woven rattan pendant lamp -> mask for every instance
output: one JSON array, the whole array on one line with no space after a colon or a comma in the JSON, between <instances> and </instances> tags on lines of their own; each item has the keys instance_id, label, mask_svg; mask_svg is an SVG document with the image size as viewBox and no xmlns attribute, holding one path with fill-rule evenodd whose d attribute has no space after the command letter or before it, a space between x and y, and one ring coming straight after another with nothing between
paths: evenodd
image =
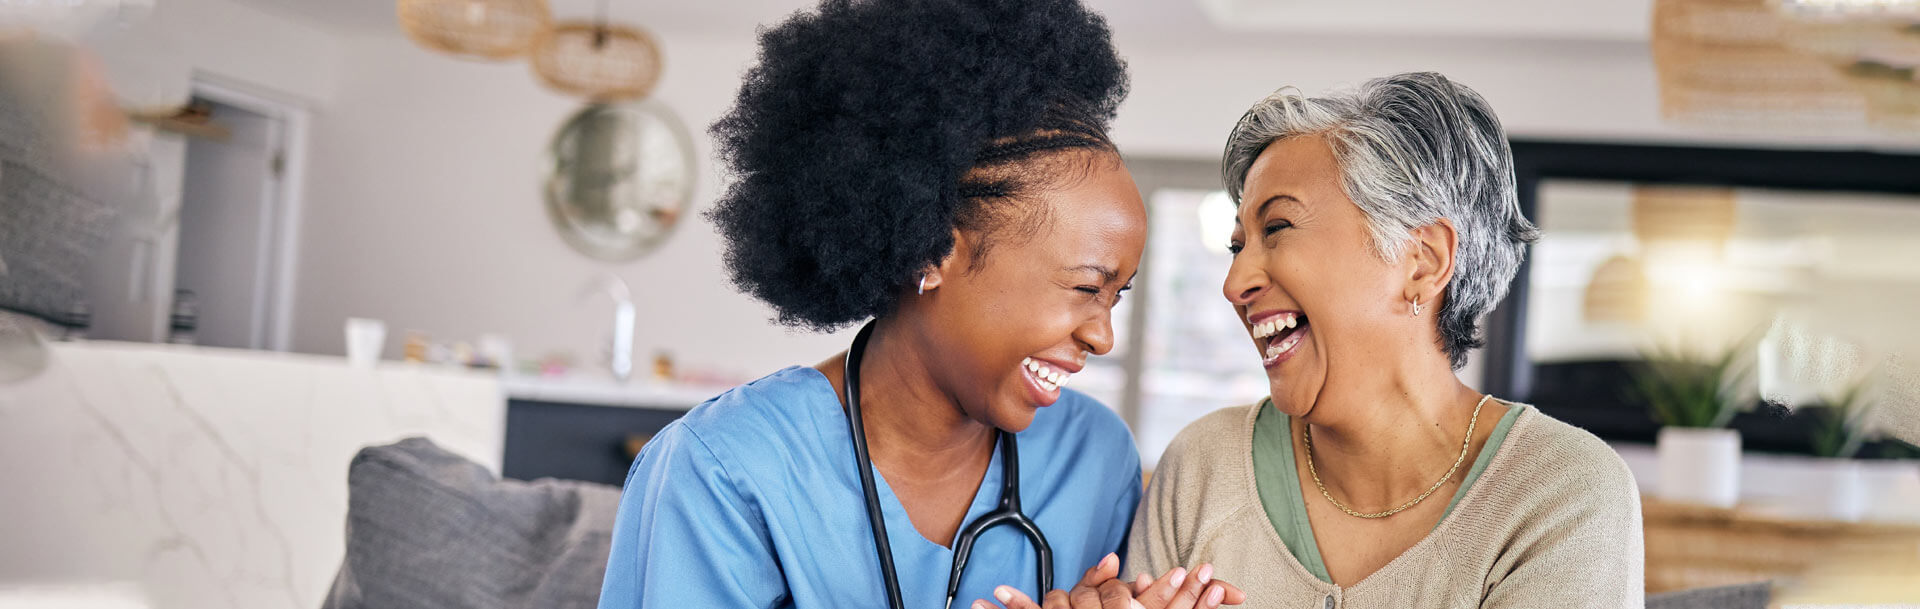
<instances>
[{"instance_id":1,"label":"woven rattan pendant lamp","mask_svg":"<svg viewBox=\"0 0 1920 609\"><path fill-rule=\"evenodd\" d=\"M410 38L427 48L463 57L487 60L505 60L524 54L551 24L551 13L546 0L398 0L397 9L399 23Z\"/></svg>"},{"instance_id":2,"label":"woven rattan pendant lamp","mask_svg":"<svg viewBox=\"0 0 1920 609\"><path fill-rule=\"evenodd\" d=\"M536 40L530 54L530 64L537 78L553 90L595 102L634 101L647 96L658 82L663 63L658 47L650 35L636 27L608 24L606 0L601 0L596 20L559 23Z\"/></svg>"},{"instance_id":3,"label":"woven rattan pendant lamp","mask_svg":"<svg viewBox=\"0 0 1920 609\"><path fill-rule=\"evenodd\" d=\"M1836 128L1916 129L1920 124L1920 83L1913 74L1920 61L1920 27L1910 23L1920 17L1920 0L1654 0L1652 46L1659 81L1663 115L1670 120L1709 126L1774 128L1786 126L1812 132Z\"/></svg>"}]
</instances>

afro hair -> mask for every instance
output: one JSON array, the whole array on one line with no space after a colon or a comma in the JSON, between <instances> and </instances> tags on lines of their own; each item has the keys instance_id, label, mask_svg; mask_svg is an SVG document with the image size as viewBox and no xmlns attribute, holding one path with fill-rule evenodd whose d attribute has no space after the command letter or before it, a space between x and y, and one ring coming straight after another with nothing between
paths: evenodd
<instances>
[{"instance_id":1,"label":"afro hair","mask_svg":"<svg viewBox=\"0 0 1920 609\"><path fill-rule=\"evenodd\" d=\"M1043 156L1077 150L1113 151L1105 131L1128 87L1125 66L1113 49L1105 21L1075 0L826 0L815 13L802 12L760 34L760 62L746 73L734 107L710 128L733 182L708 216L726 242L725 263L735 286L774 307L780 324L829 331L889 312L922 271L952 253L954 229L982 231L984 239L1016 217L1031 223L1035 216L1006 213L1026 191L1059 176Z\"/></svg>"}]
</instances>

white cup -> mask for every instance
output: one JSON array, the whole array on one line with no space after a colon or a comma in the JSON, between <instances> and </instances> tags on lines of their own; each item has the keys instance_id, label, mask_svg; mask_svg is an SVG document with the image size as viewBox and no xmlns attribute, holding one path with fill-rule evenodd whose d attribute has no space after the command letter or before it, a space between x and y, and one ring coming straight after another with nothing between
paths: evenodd
<instances>
[{"instance_id":1,"label":"white cup","mask_svg":"<svg viewBox=\"0 0 1920 609\"><path fill-rule=\"evenodd\" d=\"M384 322L380 320L361 318L348 318L345 323L346 350L348 362L351 367L369 369L374 368L380 359L384 348L386 329Z\"/></svg>"},{"instance_id":2,"label":"white cup","mask_svg":"<svg viewBox=\"0 0 1920 609\"><path fill-rule=\"evenodd\" d=\"M497 334L484 334L478 338L476 348L480 356L498 367L501 371L510 372L514 370L513 352L511 341L503 335Z\"/></svg>"}]
</instances>

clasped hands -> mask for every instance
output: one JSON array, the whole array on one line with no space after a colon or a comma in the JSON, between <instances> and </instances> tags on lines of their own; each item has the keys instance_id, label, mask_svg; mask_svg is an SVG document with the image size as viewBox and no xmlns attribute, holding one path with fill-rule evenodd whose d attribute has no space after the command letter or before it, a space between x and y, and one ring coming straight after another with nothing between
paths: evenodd
<instances>
[{"instance_id":1,"label":"clasped hands","mask_svg":"<svg viewBox=\"0 0 1920 609\"><path fill-rule=\"evenodd\" d=\"M1156 579L1140 573L1131 584L1119 579L1119 560L1116 554L1109 554L1085 573L1082 579L1070 590L1047 591L1042 603L1037 603L1016 588L1002 585L994 589L995 598L1007 609L1213 609L1223 605L1239 605L1245 601L1245 593L1230 583L1212 578L1213 567L1204 563L1191 571L1177 566ZM983 599L975 602L971 609L997 609L993 603Z\"/></svg>"}]
</instances>

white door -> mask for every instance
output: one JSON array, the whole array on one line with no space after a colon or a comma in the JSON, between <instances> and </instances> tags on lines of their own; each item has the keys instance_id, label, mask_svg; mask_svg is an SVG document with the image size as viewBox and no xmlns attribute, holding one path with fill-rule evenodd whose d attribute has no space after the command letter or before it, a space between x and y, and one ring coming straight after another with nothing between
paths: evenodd
<instances>
[{"instance_id":1,"label":"white door","mask_svg":"<svg viewBox=\"0 0 1920 609\"><path fill-rule=\"evenodd\" d=\"M179 227L174 288L192 292L196 322L193 342L201 345L254 349L266 348L271 314L269 300L272 281L275 226L277 222L282 125L281 121L234 107L215 103L211 119L231 132L227 139L191 138L187 148Z\"/></svg>"}]
</instances>

